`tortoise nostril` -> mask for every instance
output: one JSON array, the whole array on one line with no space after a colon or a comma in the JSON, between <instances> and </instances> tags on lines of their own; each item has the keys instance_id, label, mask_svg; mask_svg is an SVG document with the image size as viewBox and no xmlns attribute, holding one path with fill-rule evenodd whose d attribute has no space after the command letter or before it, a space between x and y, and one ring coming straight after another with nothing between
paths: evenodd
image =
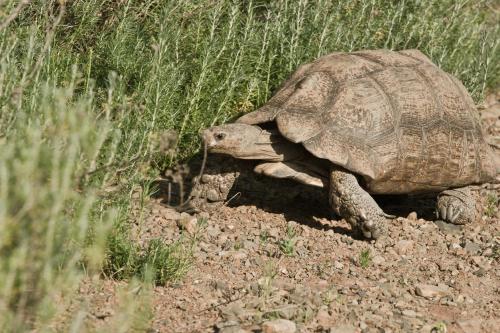
<instances>
[{"instance_id":1,"label":"tortoise nostril","mask_svg":"<svg viewBox=\"0 0 500 333\"><path fill-rule=\"evenodd\" d=\"M225 137L226 136L225 133L216 133L215 136L214 136L217 141L223 140Z\"/></svg>"}]
</instances>

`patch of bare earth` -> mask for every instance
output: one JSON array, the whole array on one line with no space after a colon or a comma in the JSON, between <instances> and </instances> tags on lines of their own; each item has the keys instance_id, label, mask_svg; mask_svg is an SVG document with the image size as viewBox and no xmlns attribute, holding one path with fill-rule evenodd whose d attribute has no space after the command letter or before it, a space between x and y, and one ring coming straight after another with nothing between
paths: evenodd
<instances>
[{"instance_id":1,"label":"patch of bare earth","mask_svg":"<svg viewBox=\"0 0 500 333\"><path fill-rule=\"evenodd\" d=\"M185 279L167 286L154 288L152 332L432 332L474 332L497 332L500 325L500 258L500 225L498 205L490 209L480 222L462 227L432 222L433 198L397 197L378 198L385 210L398 212L399 217L390 224L388 236L374 243L354 236L345 221L332 219L326 201L321 201L323 193L314 193L299 185L248 175L255 179L254 189L243 191L228 204L211 212L196 215L197 221L186 215L181 216L161 203L164 198L151 199L148 215L136 231L143 242L154 237L171 243L182 235L199 237L194 250L194 262ZM101 279L99 289L90 283L82 286L81 297L89 300L97 326L109 320L118 301L114 290L123 283ZM496 96L488 99L489 104L482 112L489 135L496 136L500 130L500 105ZM493 190L481 189L484 206L493 194Z\"/></svg>"}]
</instances>

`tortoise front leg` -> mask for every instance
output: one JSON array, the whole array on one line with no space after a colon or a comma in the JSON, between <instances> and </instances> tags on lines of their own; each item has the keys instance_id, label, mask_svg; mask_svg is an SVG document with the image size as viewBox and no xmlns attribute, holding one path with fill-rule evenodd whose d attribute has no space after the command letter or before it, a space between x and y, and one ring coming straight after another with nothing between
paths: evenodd
<instances>
[{"instance_id":1,"label":"tortoise front leg","mask_svg":"<svg viewBox=\"0 0 500 333\"><path fill-rule=\"evenodd\" d=\"M330 204L336 213L347 220L353 228L357 228L362 231L363 235L368 238L377 239L386 232L388 219L395 217L385 214L382 210L371 196L359 184L355 176L350 172L337 168L331 170L330 178L331 179L329 193Z\"/></svg>"},{"instance_id":2,"label":"tortoise front leg","mask_svg":"<svg viewBox=\"0 0 500 333\"><path fill-rule=\"evenodd\" d=\"M479 219L480 215L480 205L477 205L477 197L474 195L475 191L471 190L470 186L442 191L438 196L437 205L436 209L438 218L450 223L461 225L473 222Z\"/></svg>"}]
</instances>

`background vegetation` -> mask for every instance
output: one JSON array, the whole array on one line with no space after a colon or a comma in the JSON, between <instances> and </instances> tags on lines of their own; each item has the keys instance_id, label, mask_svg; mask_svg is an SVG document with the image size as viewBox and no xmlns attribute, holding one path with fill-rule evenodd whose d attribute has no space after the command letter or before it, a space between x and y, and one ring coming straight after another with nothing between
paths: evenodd
<instances>
[{"instance_id":1,"label":"background vegetation","mask_svg":"<svg viewBox=\"0 0 500 333\"><path fill-rule=\"evenodd\" d=\"M400 49L419 48L440 66L462 80L478 103L487 89L498 85L500 31L492 0L317 0L242 0L238 1L188 0L175 1L89 0L58 1L0 0L0 314L0 330L12 332L36 327L40 331L54 331L62 317L68 316L74 332L82 330L84 308L69 315L66 310L82 278L117 278L162 283L182 276L189 264L189 248L176 244L169 246L155 242L143 253L128 235L129 216L133 193L138 189L144 202L148 196L148 183L166 167L190 157L199 149L198 130L204 127L226 121L239 113L251 111L265 102L279 84L301 63L331 52L381 48ZM135 310L147 308L147 288L143 288L144 299L136 297L120 310L115 329L123 330L147 328L148 312ZM179 137L174 146L165 144L170 130L175 130Z\"/></svg>"}]
</instances>

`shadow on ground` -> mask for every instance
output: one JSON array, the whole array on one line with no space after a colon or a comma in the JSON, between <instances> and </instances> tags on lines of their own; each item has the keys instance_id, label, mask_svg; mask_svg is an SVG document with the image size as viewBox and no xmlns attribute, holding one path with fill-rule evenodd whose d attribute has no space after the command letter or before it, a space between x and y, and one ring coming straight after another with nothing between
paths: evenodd
<instances>
[{"instance_id":1,"label":"shadow on ground","mask_svg":"<svg viewBox=\"0 0 500 333\"><path fill-rule=\"evenodd\" d=\"M339 220L330 208L328 202L328 196L325 190L301 184L285 179L276 179L256 174L252 171L256 162L238 160L225 156L209 155L203 173L202 179L213 179L209 185L218 189L222 182L228 187L224 194L225 202L207 199L210 205L202 207L198 204L192 204L193 200L186 205L193 188L192 184L196 182L201 170L202 157L198 155L193 158L185 165L165 172L163 177L155 181L154 185L157 189L153 196L162 198L162 203L166 205L177 206L179 210L210 210L211 205L216 207L224 204L233 207L253 205L262 210L270 213L283 214L287 221L294 221L317 229L326 230L332 227L318 223L318 219ZM408 195L379 195L374 198L386 213L397 216L406 217L412 212L416 212L418 217L430 220L434 220L435 195L418 196ZM344 234L352 232L347 229L333 226L335 232Z\"/></svg>"}]
</instances>

